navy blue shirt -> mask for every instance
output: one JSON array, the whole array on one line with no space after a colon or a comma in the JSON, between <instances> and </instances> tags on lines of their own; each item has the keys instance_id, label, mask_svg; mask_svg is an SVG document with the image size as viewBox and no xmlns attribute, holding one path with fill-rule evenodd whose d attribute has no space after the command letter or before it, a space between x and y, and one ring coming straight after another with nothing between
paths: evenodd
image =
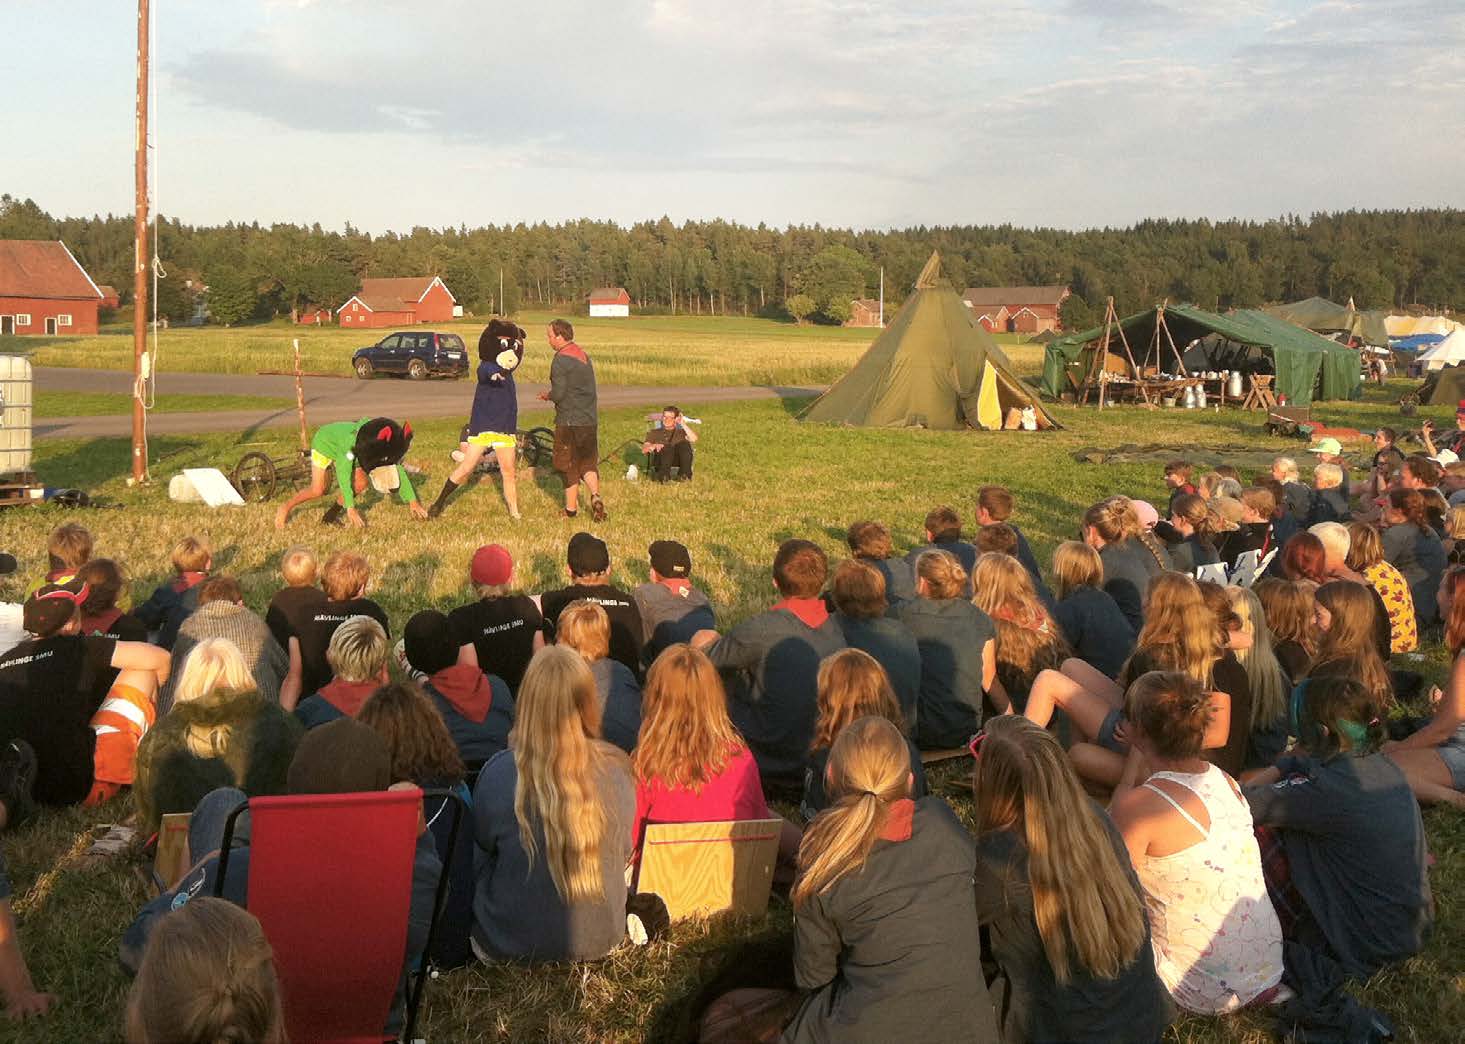
<instances>
[{"instance_id":1,"label":"navy blue shirt","mask_svg":"<svg viewBox=\"0 0 1465 1044\"><path fill-rule=\"evenodd\" d=\"M1116 677L1133 649L1136 631L1109 592L1085 585L1073 590L1057 603L1054 617L1077 656L1111 678Z\"/></svg>"}]
</instances>

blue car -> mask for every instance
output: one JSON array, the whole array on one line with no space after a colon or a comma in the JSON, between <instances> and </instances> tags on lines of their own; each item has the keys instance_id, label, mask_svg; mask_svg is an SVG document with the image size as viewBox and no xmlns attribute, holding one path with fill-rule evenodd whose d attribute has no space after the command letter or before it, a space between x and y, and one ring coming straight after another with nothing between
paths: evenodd
<instances>
[{"instance_id":1,"label":"blue car","mask_svg":"<svg viewBox=\"0 0 1465 1044\"><path fill-rule=\"evenodd\" d=\"M389 334L375 345L357 349L353 356L353 369L359 379L370 379L379 373L403 375L415 380L424 380L431 376L459 378L467 374L469 367L468 351L461 337L452 333L409 331Z\"/></svg>"}]
</instances>

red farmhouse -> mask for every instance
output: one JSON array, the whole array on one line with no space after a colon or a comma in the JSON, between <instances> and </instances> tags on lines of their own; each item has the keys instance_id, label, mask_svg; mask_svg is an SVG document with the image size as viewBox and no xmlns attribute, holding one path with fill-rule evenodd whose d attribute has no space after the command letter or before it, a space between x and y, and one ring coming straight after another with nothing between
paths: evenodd
<instances>
[{"instance_id":1,"label":"red farmhouse","mask_svg":"<svg viewBox=\"0 0 1465 1044\"><path fill-rule=\"evenodd\" d=\"M1062 303L1071 293L1066 286L997 287L968 288L963 295L964 302L971 311L972 318L991 332L1033 333L1062 330L1059 312Z\"/></svg>"},{"instance_id":2,"label":"red farmhouse","mask_svg":"<svg viewBox=\"0 0 1465 1044\"><path fill-rule=\"evenodd\" d=\"M439 276L363 279L361 290L338 309L339 324L346 327L373 328L423 323L440 323L453 319L456 301Z\"/></svg>"},{"instance_id":3,"label":"red farmhouse","mask_svg":"<svg viewBox=\"0 0 1465 1044\"><path fill-rule=\"evenodd\" d=\"M63 243L56 241L0 240L0 334L82 335L98 333L98 310L103 294Z\"/></svg>"}]
</instances>

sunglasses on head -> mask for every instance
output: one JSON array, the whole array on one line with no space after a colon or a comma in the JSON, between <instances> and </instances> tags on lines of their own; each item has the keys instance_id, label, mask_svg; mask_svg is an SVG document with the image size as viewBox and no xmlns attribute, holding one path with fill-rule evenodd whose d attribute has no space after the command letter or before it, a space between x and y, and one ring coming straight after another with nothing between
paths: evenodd
<instances>
[{"instance_id":1,"label":"sunglasses on head","mask_svg":"<svg viewBox=\"0 0 1465 1044\"><path fill-rule=\"evenodd\" d=\"M986 737L985 731L971 736L966 747L973 758L979 757L982 744Z\"/></svg>"},{"instance_id":2,"label":"sunglasses on head","mask_svg":"<svg viewBox=\"0 0 1465 1044\"><path fill-rule=\"evenodd\" d=\"M34 597L38 600L61 599L66 600L78 605L84 602L89 593L89 585L83 584L82 588L75 592L63 588L44 593L37 593Z\"/></svg>"}]
</instances>

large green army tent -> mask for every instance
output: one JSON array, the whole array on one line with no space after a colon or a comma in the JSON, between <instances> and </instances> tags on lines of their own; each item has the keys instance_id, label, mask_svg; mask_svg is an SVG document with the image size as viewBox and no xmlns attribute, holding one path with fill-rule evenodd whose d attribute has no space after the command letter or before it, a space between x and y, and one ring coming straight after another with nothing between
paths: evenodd
<instances>
[{"instance_id":1,"label":"large green army tent","mask_svg":"<svg viewBox=\"0 0 1465 1044\"><path fill-rule=\"evenodd\" d=\"M1348 305L1341 305L1317 296L1296 302L1268 307L1265 311L1294 325L1319 333L1345 333L1367 344L1383 347L1388 347L1389 339L1385 311L1359 311Z\"/></svg>"},{"instance_id":2,"label":"large green army tent","mask_svg":"<svg viewBox=\"0 0 1465 1044\"><path fill-rule=\"evenodd\" d=\"M873 427L922 427L940 430L1001 429L1009 410L1031 406L1036 411L1040 428L1058 427L1040 403L1038 395L1011 372L1010 363L989 333L976 324L959 295L941 275L939 254L933 253L917 280L913 293L850 371L800 414L802 420Z\"/></svg>"},{"instance_id":3,"label":"large green army tent","mask_svg":"<svg viewBox=\"0 0 1465 1044\"><path fill-rule=\"evenodd\" d=\"M1448 366L1428 374L1418 394L1422 405L1455 405L1465 400L1465 364Z\"/></svg>"},{"instance_id":4,"label":"large green army tent","mask_svg":"<svg viewBox=\"0 0 1465 1044\"><path fill-rule=\"evenodd\" d=\"M1221 315L1186 305L1165 305L1118 320L1139 367L1178 372L1170 341L1187 358L1186 369L1238 369L1248 372L1275 372L1275 390L1295 405L1307 405L1317 399L1355 399L1361 397L1361 377L1357 352L1263 312L1244 310ZM1104 334L1103 326L1057 339L1046 346L1041 391L1053 397L1082 388ZM1122 352L1117 331L1111 327L1110 354Z\"/></svg>"}]
</instances>

